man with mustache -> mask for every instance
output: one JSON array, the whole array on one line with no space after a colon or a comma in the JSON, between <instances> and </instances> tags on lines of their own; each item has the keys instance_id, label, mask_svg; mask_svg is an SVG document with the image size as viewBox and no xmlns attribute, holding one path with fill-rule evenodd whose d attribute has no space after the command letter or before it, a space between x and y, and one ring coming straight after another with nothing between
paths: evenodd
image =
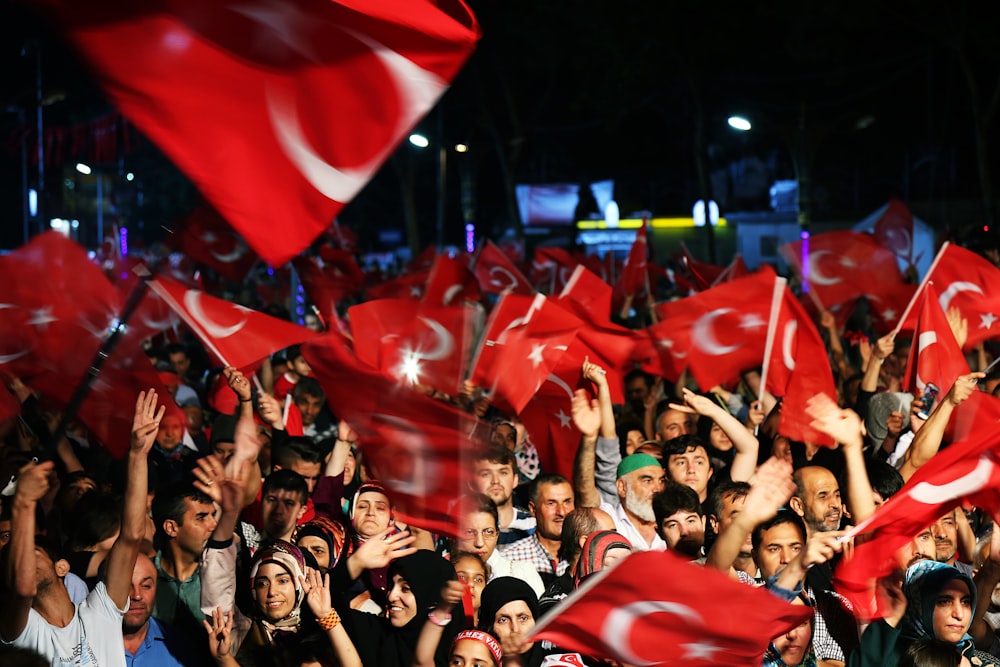
<instances>
[{"instance_id":1,"label":"man with mustache","mask_svg":"<svg viewBox=\"0 0 1000 667\"><path fill-rule=\"evenodd\" d=\"M137 558L129 591L129 608L123 617L122 628L124 644L128 664L134 667L141 667L145 665L169 667L203 663L208 657L207 652L202 656L198 650L205 642L192 642L189 636L179 633L171 626L152 618L153 608L155 603L158 577L157 569L149 557L141 554Z\"/></svg>"},{"instance_id":2,"label":"man with mustache","mask_svg":"<svg viewBox=\"0 0 1000 667\"><path fill-rule=\"evenodd\" d=\"M535 479L532 484L528 509L536 519L537 525L536 531L531 535L500 549L502 554L511 560L529 562L535 567L542 579L543 583L547 586L558 576L564 573L568 564L559 558L562 527L565 518L575 507L573 487L566 478L556 474L544 474Z\"/></svg>"},{"instance_id":3,"label":"man with mustache","mask_svg":"<svg viewBox=\"0 0 1000 667\"><path fill-rule=\"evenodd\" d=\"M807 527L808 538L816 532L823 532L839 530L843 512L839 485L835 476L828 469L818 466L808 466L796 470L793 477L796 484L796 490L790 502L791 509L801 516Z\"/></svg>"}]
</instances>

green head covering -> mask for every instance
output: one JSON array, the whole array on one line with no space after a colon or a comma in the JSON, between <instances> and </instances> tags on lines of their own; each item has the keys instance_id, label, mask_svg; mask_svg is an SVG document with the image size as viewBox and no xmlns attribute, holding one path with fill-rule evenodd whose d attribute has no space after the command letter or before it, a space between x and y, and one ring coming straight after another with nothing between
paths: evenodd
<instances>
[{"instance_id":1,"label":"green head covering","mask_svg":"<svg viewBox=\"0 0 1000 667\"><path fill-rule=\"evenodd\" d=\"M638 469L650 466L661 466L660 462L654 457L648 454L642 453L635 453L624 458L619 464L617 468L616 479L619 479L628 474Z\"/></svg>"}]
</instances>

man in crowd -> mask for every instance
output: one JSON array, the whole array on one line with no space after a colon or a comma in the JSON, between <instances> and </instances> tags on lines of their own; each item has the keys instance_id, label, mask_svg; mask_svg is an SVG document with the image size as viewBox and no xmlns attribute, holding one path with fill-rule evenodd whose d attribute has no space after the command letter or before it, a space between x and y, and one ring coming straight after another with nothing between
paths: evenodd
<instances>
[{"instance_id":1,"label":"man in crowd","mask_svg":"<svg viewBox=\"0 0 1000 667\"><path fill-rule=\"evenodd\" d=\"M669 480L652 498L652 507L655 518L657 534L666 542L667 548L691 560L696 560L702 557L705 540L705 517L696 493L689 487Z\"/></svg>"},{"instance_id":2,"label":"man in crowd","mask_svg":"<svg viewBox=\"0 0 1000 667\"><path fill-rule=\"evenodd\" d=\"M562 527L565 518L575 507L573 489L568 480L560 475L554 474L543 474L533 481L529 497L529 510L536 519L537 526L533 534L509 545L501 550L504 555L512 560L527 562L532 564L546 585L566 570L567 563L559 559Z\"/></svg>"},{"instance_id":3,"label":"man in crowd","mask_svg":"<svg viewBox=\"0 0 1000 667\"><path fill-rule=\"evenodd\" d=\"M488 449L477 451L474 457L472 485L475 492L487 495L496 504L500 529L499 546L505 546L531 535L535 529L536 522L531 513L515 505L513 500L514 490L519 483L514 454L508 448L501 446L493 446Z\"/></svg>"},{"instance_id":4,"label":"man in crowd","mask_svg":"<svg viewBox=\"0 0 1000 667\"><path fill-rule=\"evenodd\" d=\"M499 529L497 508L492 499L482 494L473 494L463 498L460 502L466 503L458 528L457 546L459 550L477 554L488 565L490 579L506 576L513 576L525 582L540 596L544 590L543 582L533 563L517 560L511 560L498 550Z\"/></svg>"}]
</instances>

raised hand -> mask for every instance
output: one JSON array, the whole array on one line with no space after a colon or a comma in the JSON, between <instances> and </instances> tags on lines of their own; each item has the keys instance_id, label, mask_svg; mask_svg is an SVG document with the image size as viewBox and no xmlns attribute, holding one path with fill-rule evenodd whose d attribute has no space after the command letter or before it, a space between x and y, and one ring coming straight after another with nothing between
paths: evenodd
<instances>
[{"instance_id":1,"label":"raised hand","mask_svg":"<svg viewBox=\"0 0 1000 667\"><path fill-rule=\"evenodd\" d=\"M338 425L338 431L337 440L344 441L352 444L356 443L359 437L357 432L350 426L346 420L341 419Z\"/></svg>"},{"instance_id":2,"label":"raised hand","mask_svg":"<svg viewBox=\"0 0 1000 667\"><path fill-rule=\"evenodd\" d=\"M584 437L593 437L597 435L601 424L601 417L598 399L590 399L585 390L579 389L574 392L571 404L571 412L573 423Z\"/></svg>"},{"instance_id":3,"label":"raised hand","mask_svg":"<svg viewBox=\"0 0 1000 667\"><path fill-rule=\"evenodd\" d=\"M792 467L789 462L772 457L759 466L750 481L751 488L747 495L741 514L745 514L747 519L751 520L751 525L756 525L772 517L791 497L795 491L796 486L792 476Z\"/></svg>"},{"instance_id":4,"label":"raised hand","mask_svg":"<svg viewBox=\"0 0 1000 667\"><path fill-rule=\"evenodd\" d=\"M135 407L130 444L130 452L142 455L148 454L157 437L159 425L166 411L166 405L161 405L157 410L157 392L153 389L149 389L148 392L140 392Z\"/></svg>"},{"instance_id":5,"label":"raised hand","mask_svg":"<svg viewBox=\"0 0 1000 667\"><path fill-rule=\"evenodd\" d=\"M202 621L209 635L209 650L213 658L218 662L230 654L231 646L231 636L233 625L233 612L223 612L218 606L212 613L211 623L207 619Z\"/></svg>"},{"instance_id":6,"label":"raised hand","mask_svg":"<svg viewBox=\"0 0 1000 667\"><path fill-rule=\"evenodd\" d=\"M306 575L299 578L302 582L307 604L317 619L322 619L329 615L332 608L329 574L321 575L319 571L312 568L306 568Z\"/></svg>"},{"instance_id":7,"label":"raised hand","mask_svg":"<svg viewBox=\"0 0 1000 667\"><path fill-rule=\"evenodd\" d=\"M223 369L223 374L229 386L241 402L246 402L252 400L252 385L242 372L234 367L230 366Z\"/></svg>"},{"instance_id":8,"label":"raised hand","mask_svg":"<svg viewBox=\"0 0 1000 667\"><path fill-rule=\"evenodd\" d=\"M837 442L846 447L863 447L862 428L860 417L852 410L839 408L829 397L823 394L816 394L808 400L806 410L812 419L810 426L832 437Z\"/></svg>"},{"instance_id":9,"label":"raised hand","mask_svg":"<svg viewBox=\"0 0 1000 667\"><path fill-rule=\"evenodd\" d=\"M351 556L349 560L362 569L375 569L388 566L391 561L416 553L417 549L410 546L417 539L405 530L389 535L387 530L365 541Z\"/></svg>"},{"instance_id":10,"label":"raised hand","mask_svg":"<svg viewBox=\"0 0 1000 667\"><path fill-rule=\"evenodd\" d=\"M41 500L50 490L50 478L54 468L54 462L49 461L38 464L31 462L20 468L17 477L16 495L17 499L35 503Z\"/></svg>"},{"instance_id":11,"label":"raised hand","mask_svg":"<svg viewBox=\"0 0 1000 667\"><path fill-rule=\"evenodd\" d=\"M953 406L957 407L976 391L978 390L978 380L984 378L985 374L981 372L972 372L958 377L948 393L946 398Z\"/></svg>"},{"instance_id":12,"label":"raised hand","mask_svg":"<svg viewBox=\"0 0 1000 667\"><path fill-rule=\"evenodd\" d=\"M214 503L222 504L222 486L221 482L225 477L224 465L218 455L208 455L198 460L193 473L195 478L194 485L197 489L211 498Z\"/></svg>"},{"instance_id":13,"label":"raised hand","mask_svg":"<svg viewBox=\"0 0 1000 667\"><path fill-rule=\"evenodd\" d=\"M710 398L696 393L686 388L682 388L682 396L686 405L681 406L679 405L671 404L672 408L684 412L702 415L709 415L721 408L717 403Z\"/></svg>"},{"instance_id":14,"label":"raised hand","mask_svg":"<svg viewBox=\"0 0 1000 667\"><path fill-rule=\"evenodd\" d=\"M262 420L263 420L274 428L284 431L283 410L281 403L272 395L265 392L258 392L258 412Z\"/></svg>"},{"instance_id":15,"label":"raised hand","mask_svg":"<svg viewBox=\"0 0 1000 667\"><path fill-rule=\"evenodd\" d=\"M589 361L589 357L585 357L582 367L582 374L584 378L592 382L600 388L607 386L607 378L605 369Z\"/></svg>"}]
</instances>

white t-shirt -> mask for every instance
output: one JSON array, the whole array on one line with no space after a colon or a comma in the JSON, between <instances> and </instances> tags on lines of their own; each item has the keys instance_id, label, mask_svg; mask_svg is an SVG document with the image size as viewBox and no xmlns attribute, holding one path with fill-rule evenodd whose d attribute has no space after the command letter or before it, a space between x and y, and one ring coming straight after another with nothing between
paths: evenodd
<instances>
[{"instance_id":1,"label":"white t-shirt","mask_svg":"<svg viewBox=\"0 0 1000 667\"><path fill-rule=\"evenodd\" d=\"M119 610L109 596L104 582L100 582L81 604L76 605L76 612L70 623L62 629L49 624L38 612L31 608L24 631L10 644L34 650L49 660L54 667L68 666L83 667L126 667L122 630L122 620L127 609Z\"/></svg>"}]
</instances>

